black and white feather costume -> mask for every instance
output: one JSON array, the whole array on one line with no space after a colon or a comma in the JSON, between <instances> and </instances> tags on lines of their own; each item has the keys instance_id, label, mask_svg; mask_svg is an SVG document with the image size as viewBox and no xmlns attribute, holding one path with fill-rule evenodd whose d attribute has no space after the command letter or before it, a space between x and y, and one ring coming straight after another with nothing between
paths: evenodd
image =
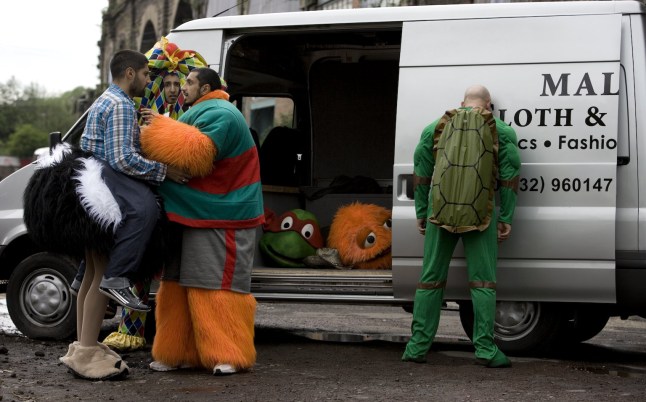
<instances>
[{"instance_id":1,"label":"black and white feather costume","mask_svg":"<svg viewBox=\"0 0 646 402\"><path fill-rule=\"evenodd\" d=\"M95 158L89 153L64 143L56 146L51 153L38 159L34 173L30 179L23 195L24 213L24 221L30 236L35 243L47 251L63 254L78 259L84 259L86 248L108 255L114 243L114 234L122 220L122 212L117 201L104 181L105 169L111 169L108 164ZM161 267L162 228L166 219L161 219L150 242L143 265L150 266L149 270L155 271ZM163 210L160 216L165 217Z\"/></svg>"}]
</instances>

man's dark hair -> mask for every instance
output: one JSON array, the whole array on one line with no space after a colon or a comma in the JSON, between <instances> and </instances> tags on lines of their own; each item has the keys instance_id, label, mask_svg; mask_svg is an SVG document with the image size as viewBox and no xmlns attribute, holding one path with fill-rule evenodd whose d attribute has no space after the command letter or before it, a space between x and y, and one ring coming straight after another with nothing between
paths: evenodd
<instances>
[{"instance_id":1,"label":"man's dark hair","mask_svg":"<svg viewBox=\"0 0 646 402\"><path fill-rule=\"evenodd\" d=\"M216 90L221 89L222 86L219 74L214 70L210 68L203 67L201 68L197 68L193 70L196 74L200 87L204 85L209 84L212 91Z\"/></svg>"},{"instance_id":2,"label":"man's dark hair","mask_svg":"<svg viewBox=\"0 0 646 402\"><path fill-rule=\"evenodd\" d=\"M127 68L132 68L137 71L143 68L148 64L148 60L144 54L133 50L121 50L115 53L110 63L110 69L112 78L121 78L125 73Z\"/></svg>"}]
</instances>

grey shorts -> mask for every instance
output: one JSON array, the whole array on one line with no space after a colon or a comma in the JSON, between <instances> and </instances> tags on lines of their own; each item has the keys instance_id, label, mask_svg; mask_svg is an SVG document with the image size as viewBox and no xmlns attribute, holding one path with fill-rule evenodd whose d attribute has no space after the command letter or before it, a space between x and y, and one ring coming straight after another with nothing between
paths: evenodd
<instances>
[{"instance_id":1,"label":"grey shorts","mask_svg":"<svg viewBox=\"0 0 646 402\"><path fill-rule=\"evenodd\" d=\"M218 290L230 290L242 293L250 293L251 275L255 246L256 229L201 229L185 227L183 229L181 254L175 263L169 264L165 267L163 279L179 281L181 286Z\"/></svg>"}]
</instances>

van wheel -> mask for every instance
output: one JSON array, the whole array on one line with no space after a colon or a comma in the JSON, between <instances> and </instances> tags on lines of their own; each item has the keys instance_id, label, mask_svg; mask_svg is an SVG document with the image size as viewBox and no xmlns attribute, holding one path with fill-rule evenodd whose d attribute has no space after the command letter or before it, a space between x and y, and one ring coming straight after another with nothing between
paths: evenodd
<instances>
[{"instance_id":1,"label":"van wheel","mask_svg":"<svg viewBox=\"0 0 646 402\"><path fill-rule=\"evenodd\" d=\"M60 340L70 338L76 332L76 301L70 292L69 284L73 279L77 271L77 267L71 260L59 255L48 253L39 253L31 256L22 261L14 270L9 279L7 290L7 305L9 314L13 322L19 331L26 336L33 339L53 339Z\"/></svg>"},{"instance_id":2,"label":"van wheel","mask_svg":"<svg viewBox=\"0 0 646 402\"><path fill-rule=\"evenodd\" d=\"M497 303L494 331L495 342L502 351L511 354L530 354L543 352L551 349L561 332L564 321L560 312L554 305L548 303L528 302L515 302L501 301ZM461 301L459 310L462 327L471 340L473 332L473 319L474 315L471 301Z\"/></svg>"},{"instance_id":3,"label":"van wheel","mask_svg":"<svg viewBox=\"0 0 646 402\"><path fill-rule=\"evenodd\" d=\"M567 344L573 344L583 342L592 338L601 332L608 322L610 315L606 308L592 305L581 305L575 309L572 319L569 320L563 331L563 341Z\"/></svg>"}]
</instances>

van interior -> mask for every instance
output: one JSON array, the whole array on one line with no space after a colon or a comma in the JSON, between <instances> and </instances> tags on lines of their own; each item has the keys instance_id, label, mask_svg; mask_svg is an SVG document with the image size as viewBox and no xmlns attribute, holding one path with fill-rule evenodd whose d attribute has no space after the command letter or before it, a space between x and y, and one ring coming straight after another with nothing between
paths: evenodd
<instances>
[{"instance_id":1,"label":"van interior","mask_svg":"<svg viewBox=\"0 0 646 402\"><path fill-rule=\"evenodd\" d=\"M232 101L238 104L256 137L259 150L265 207L271 209L278 216L287 211L298 208L311 212L317 217L325 240L334 215L340 206L356 202L376 204L392 210L393 172L399 59L401 43L401 29L341 31L293 32L246 34L237 38L230 46L225 64L224 75ZM257 253L255 267L268 267L268 263Z\"/></svg>"}]
</instances>

